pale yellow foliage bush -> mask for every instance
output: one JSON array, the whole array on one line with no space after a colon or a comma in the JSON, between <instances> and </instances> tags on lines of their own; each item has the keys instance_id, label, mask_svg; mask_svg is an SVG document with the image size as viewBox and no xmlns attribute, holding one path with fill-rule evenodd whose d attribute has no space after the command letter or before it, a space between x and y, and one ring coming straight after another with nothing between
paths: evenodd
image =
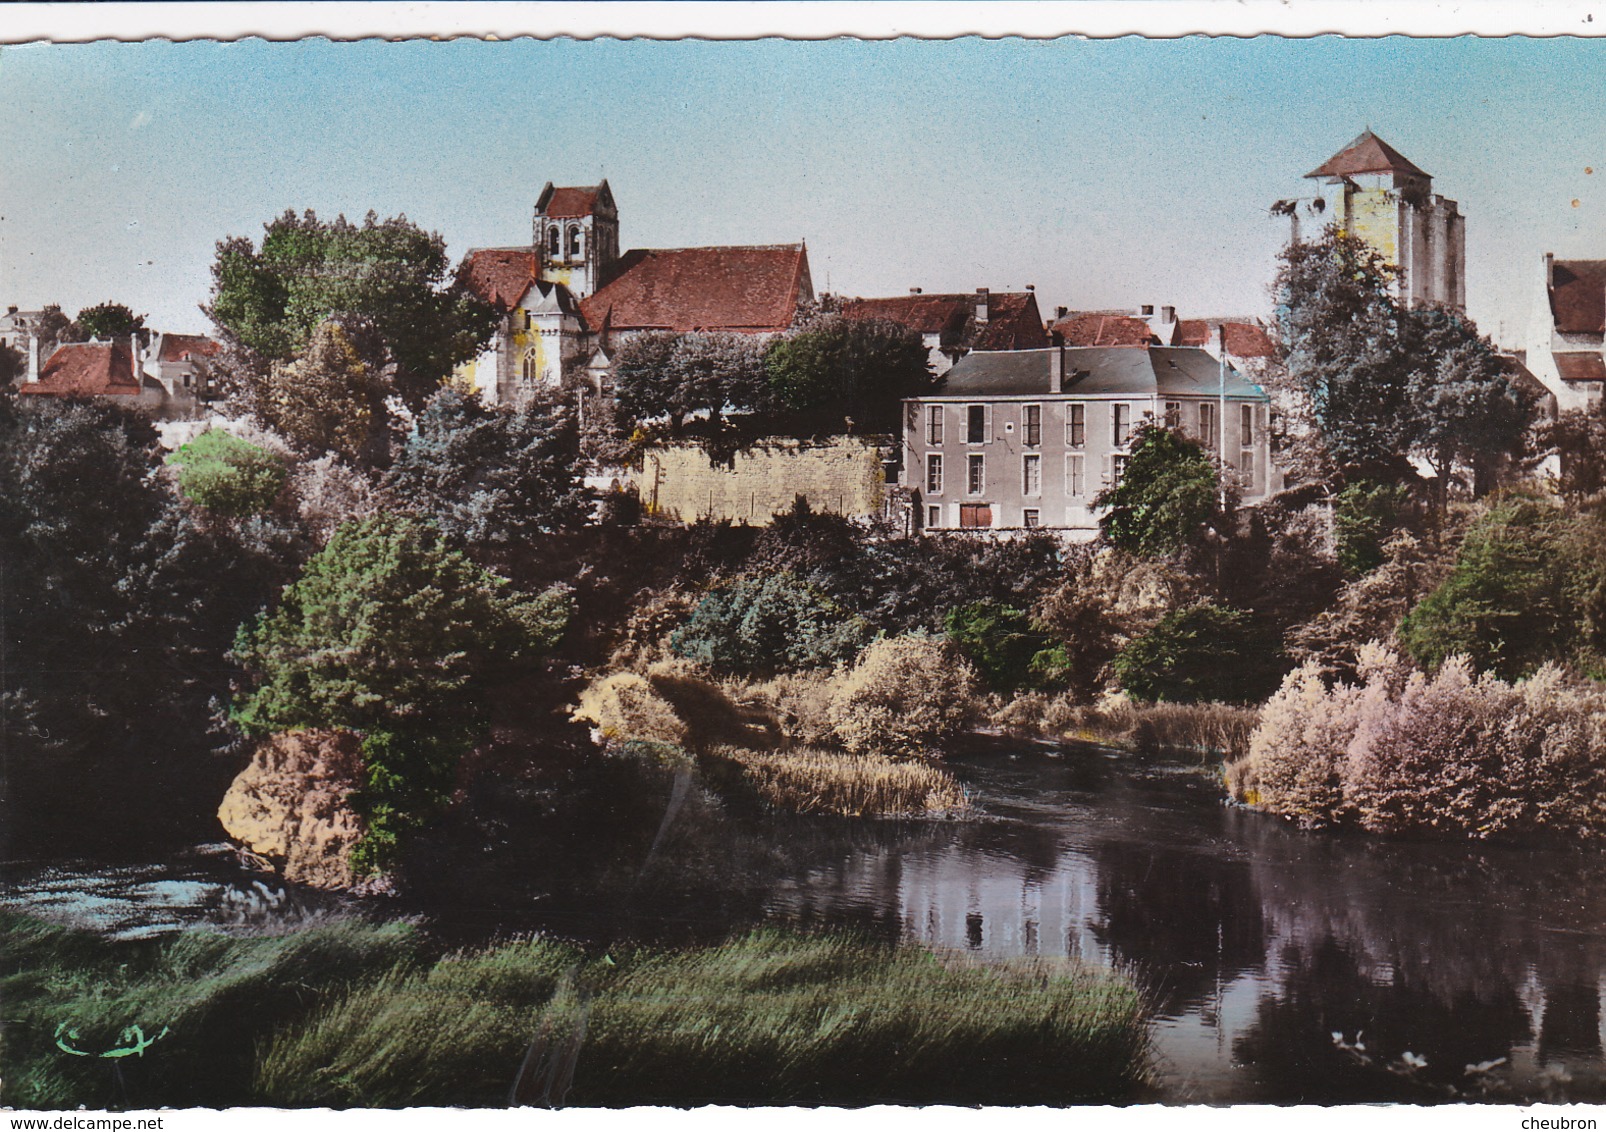
<instances>
[{"instance_id":1,"label":"pale yellow foliage bush","mask_svg":"<svg viewBox=\"0 0 1606 1132\"><path fill-rule=\"evenodd\" d=\"M877 755L851 755L809 748L797 748L780 752L757 752L737 747L721 747L710 753L738 767L747 786L768 805L800 813L821 813L855 817L926 816L962 813L970 805L962 787L949 773L928 764L895 760Z\"/></svg>"},{"instance_id":2,"label":"pale yellow foliage bush","mask_svg":"<svg viewBox=\"0 0 1606 1132\"><path fill-rule=\"evenodd\" d=\"M669 701L657 692L647 678L633 672L617 672L594 681L583 690L573 717L577 720L589 723L607 739L619 741L644 740L681 745L687 740L688 728Z\"/></svg>"},{"instance_id":3,"label":"pale yellow foliage bush","mask_svg":"<svg viewBox=\"0 0 1606 1132\"><path fill-rule=\"evenodd\" d=\"M847 750L860 755L873 753L899 757L940 757L942 745L965 729L971 715L978 682L973 667L944 642L921 635L879 639L865 648L856 663L838 682L829 707L836 737Z\"/></svg>"}]
</instances>

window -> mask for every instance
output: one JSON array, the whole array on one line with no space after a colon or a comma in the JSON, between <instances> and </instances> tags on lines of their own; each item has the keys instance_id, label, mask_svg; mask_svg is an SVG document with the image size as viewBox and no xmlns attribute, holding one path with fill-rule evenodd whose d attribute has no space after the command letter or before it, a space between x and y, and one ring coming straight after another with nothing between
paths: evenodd
<instances>
[{"instance_id":1,"label":"window","mask_svg":"<svg viewBox=\"0 0 1606 1132\"><path fill-rule=\"evenodd\" d=\"M927 411L927 443L931 446L941 446L944 441L944 407L940 405L930 405Z\"/></svg>"},{"instance_id":2,"label":"window","mask_svg":"<svg viewBox=\"0 0 1606 1132\"><path fill-rule=\"evenodd\" d=\"M960 504L960 528L990 528L992 524L992 516L990 504L981 503L977 504Z\"/></svg>"},{"instance_id":3,"label":"window","mask_svg":"<svg viewBox=\"0 0 1606 1132\"><path fill-rule=\"evenodd\" d=\"M940 505L930 505L927 509L927 528L936 528L942 525L941 519L942 509Z\"/></svg>"},{"instance_id":4,"label":"window","mask_svg":"<svg viewBox=\"0 0 1606 1132\"><path fill-rule=\"evenodd\" d=\"M1254 420L1254 406L1250 404L1242 404L1240 408L1240 446L1246 449L1253 445Z\"/></svg>"},{"instance_id":5,"label":"window","mask_svg":"<svg viewBox=\"0 0 1606 1132\"><path fill-rule=\"evenodd\" d=\"M521 373L524 383L534 383L539 375L539 362L536 350L532 348L526 352L522 360Z\"/></svg>"},{"instance_id":6,"label":"window","mask_svg":"<svg viewBox=\"0 0 1606 1132\"><path fill-rule=\"evenodd\" d=\"M1023 407L1023 415L1024 445L1031 447L1040 446L1042 441L1042 410L1040 405L1028 405Z\"/></svg>"},{"instance_id":7,"label":"window","mask_svg":"<svg viewBox=\"0 0 1606 1132\"><path fill-rule=\"evenodd\" d=\"M1127 467L1129 456L1122 454L1114 454L1111 458L1111 487L1118 486L1122 481Z\"/></svg>"},{"instance_id":8,"label":"window","mask_svg":"<svg viewBox=\"0 0 1606 1132\"><path fill-rule=\"evenodd\" d=\"M967 442L973 444L985 443L987 436L986 420L987 416L986 406L980 405L972 405L967 407Z\"/></svg>"},{"instance_id":9,"label":"window","mask_svg":"<svg viewBox=\"0 0 1606 1132\"><path fill-rule=\"evenodd\" d=\"M1253 448L1245 448L1240 451L1239 470L1242 476L1249 482L1253 482L1255 462L1255 454Z\"/></svg>"},{"instance_id":10,"label":"window","mask_svg":"<svg viewBox=\"0 0 1606 1132\"><path fill-rule=\"evenodd\" d=\"M1023 456L1022 477L1022 493L1028 497L1041 495L1042 482L1041 469L1041 456L1037 454L1027 454Z\"/></svg>"},{"instance_id":11,"label":"window","mask_svg":"<svg viewBox=\"0 0 1606 1132\"><path fill-rule=\"evenodd\" d=\"M1131 404L1117 403L1112 406L1112 442L1115 447L1124 447L1129 443L1131 436Z\"/></svg>"},{"instance_id":12,"label":"window","mask_svg":"<svg viewBox=\"0 0 1606 1132\"><path fill-rule=\"evenodd\" d=\"M1023 527L1030 529L1034 529L1040 527L1040 510L1028 508L1023 510Z\"/></svg>"},{"instance_id":13,"label":"window","mask_svg":"<svg viewBox=\"0 0 1606 1132\"><path fill-rule=\"evenodd\" d=\"M1181 429L1181 403L1174 401L1166 401L1164 415L1164 425L1167 429L1175 431Z\"/></svg>"},{"instance_id":14,"label":"window","mask_svg":"<svg viewBox=\"0 0 1606 1132\"><path fill-rule=\"evenodd\" d=\"M1067 454L1066 461L1066 486L1067 494L1071 496L1085 496L1085 457L1081 454Z\"/></svg>"},{"instance_id":15,"label":"window","mask_svg":"<svg viewBox=\"0 0 1606 1132\"><path fill-rule=\"evenodd\" d=\"M560 253L560 236L559 229L555 226L548 230L548 246L549 254L555 257Z\"/></svg>"},{"instance_id":16,"label":"window","mask_svg":"<svg viewBox=\"0 0 1606 1132\"><path fill-rule=\"evenodd\" d=\"M1085 446L1086 434L1086 405L1081 403L1075 403L1066 406L1066 443L1068 447L1080 448Z\"/></svg>"},{"instance_id":17,"label":"window","mask_svg":"<svg viewBox=\"0 0 1606 1132\"><path fill-rule=\"evenodd\" d=\"M943 457L939 454L928 454L927 461L926 494L940 494L943 489Z\"/></svg>"},{"instance_id":18,"label":"window","mask_svg":"<svg viewBox=\"0 0 1606 1132\"><path fill-rule=\"evenodd\" d=\"M982 494L985 488L985 476L984 457L980 455L970 455L968 459L967 476L967 494Z\"/></svg>"},{"instance_id":19,"label":"window","mask_svg":"<svg viewBox=\"0 0 1606 1132\"><path fill-rule=\"evenodd\" d=\"M1208 402L1201 402L1199 406L1199 431L1200 439L1209 447L1213 449L1219 439L1216 421L1216 405Z\"/></svg>"},{"instance_id":20,"label":"window","mask_svg":"<svg viewBox=\"0 0 1606 1132\"><path fill-rule=\"evenodd\" d=\"M581 229L577 226L570 226L568 234L568 255L571 257L578 257L581 253Z\"/></svg>"}]
</instances>

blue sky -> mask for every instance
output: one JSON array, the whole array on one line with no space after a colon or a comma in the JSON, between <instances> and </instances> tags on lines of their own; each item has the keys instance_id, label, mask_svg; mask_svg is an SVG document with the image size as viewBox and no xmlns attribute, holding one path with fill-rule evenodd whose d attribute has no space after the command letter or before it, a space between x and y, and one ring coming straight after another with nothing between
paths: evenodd
<instances>
[{"instance_id":1,"label":"blue sky","mask_svg":"<svg viewBox=\"0 0 1606 1132\"><path fill-rule=\"evenodd\" d=\"M0 47L0 303L31 307L55 300L71 311L109 298L128 303L165 330L202 331L214 243L227 235L253 236L284 208L407 216L446 237L454 259L471 247L527 242L531 206L542 183L612 183L626 248L808 241L816 288L866 296L1035 284L1043 310L1172 303L1188 314L1263 313L1284 229L1266 207L1305 188L1301 176L1369 126L1428 172L1467 215L1470 311L1487 332L1514 341L1529 315L1542 252L1606 259L1606 41L1569 39L1341 39L1303 39L838 41L647 41L104 43Z\"/></svg>"}]
</instances>

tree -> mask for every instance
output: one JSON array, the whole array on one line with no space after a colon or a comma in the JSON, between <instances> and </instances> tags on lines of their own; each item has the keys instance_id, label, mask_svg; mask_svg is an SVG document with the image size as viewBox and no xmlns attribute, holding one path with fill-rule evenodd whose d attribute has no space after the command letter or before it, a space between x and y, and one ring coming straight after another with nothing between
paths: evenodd
<instances>
[{"instance_id":1,"label":"tree","mask_svg":"<svg viewBox=\"0 0 1606 1132\"><path fill-rule=\"evenodd\" d=\"M1277 685L1283 673L1277 665L1278 650L1256 626L1250 613L1204 601L1171 611L1150 630L1124 647L1112 665L1122 687L1136 699L1181 702L1213 701L1247 703L1264 699Z\"/></svg>"},{"instance_id":2,"label":"tree","mask_svg":"<svg viewBox=\"0 0 1606 1132\"><path fill-rule=\"evenodd\" d=\"M855 664L838 682L829 709L837 739L852 753L911 758L941 756L943 745L961 733L971 716L977 681L972 667L946 643L930 637L914 635L879 639L867 646Z\"/></svg>"},{"instance_id":3,"label":"tree","mask_svg":"<svg viewBox=\"0 0 1606 1132\"><path fill-rule=\"evenodd\" d=\"M1109 509L1100 521L1104 536L1116 548L1142 556L1164 556L1179 553L1195 542L1204 528L1218 520L1220 479L1216 467L1200 445L1180 433L1155 426L1142 426L1134 439L1130 458L1121 481L1100 493L1095 500L1096 506Z\"/></svg>"},{"instance_id":4,"label":"tree","mask_svg":"<svg viewBox=\"0 0 1606 1132\"><path fill-rule=\"evenodd\" d=\"M1053 682L1052 677L1066 677L1069 663L1062 650L1055 650L1052 641L1023 611L998 602L985 601L971 603L949 611L945 619L945 628L949 639L977 669L990 688L1008 693L1027 685L1043 686Z\"/></svg>"},{"instance_id":5,"label":"tree","mask_svg":"<svg viewBox=\"0 0 1606 1132\"><path fill-rule=\"evenodd\" d=\"M707 594L686 623L672 635L671 646L675 654L729 673L760 675L824 666L852 659L871 634L865 620L844 609L819 590L786 572L740 578Z\"/></svg>"},{"instance_id":6,"label":"tree","mask_svg":"<svg viewBox=\"0 0 1606 1132\"><path fill-rule=\"evenodd\" d=\"M444 534L472 546L514 544L544 532L583 525L589 517L593 500L582 479L572 413L562 401L535 399L518 409L486 406L477 396L446 388L429 401L385 481L395 497L430 517Z\"/></svg>"},{"instance_id":7,"label":"tree","mask_svg":"<svg viewBox=\"0 0 1606 1132\"><path fill-rule=\"evenodd\" d=\"M929 355L920 335L908 327L886 320L856 320L825 313L771 342L766 357L769 388L779 404L798 413L828 421L835 428L845 419L861 432L898 432L900 400L929 393L936 385L928 367Z\"/></svg>"},{"instance_id":8,"label":"tree","mask_svg":"<svg viewBox=\"0 0 1606 1132\"><path fill-rule=\"evenodd\" d=\"M673 432L679 434L688 417L706 416L715 431L728 412L753 412L769 406L764 360L765 344L754 336L725 333L647 333L625 340L615 354L613 374L616 403L628 419L639 422L667 416Z\"/></svg>"},{"instance_id":9,"label":"tree","mask_svg":"<svg viewBox=\"0 0 1606 1132\"><path fill-rule=\"evenodd\" d=\"M119 303L107 302L80 311L67 332L71 341L85 341L96 339L109 341L138 334L142 343L146 340L145 315L136 315L126 306Z\"/></svg>"},{"instance_id":10,"label":"tree","mask_svg":"<svg viewBox=\"0 0 1606 1132\"><path fill-rule=\"evenodd\" d=\"M363 341L364 360L416 412L460 363L476 355L495 331L497 312L470 292L462 280L450 280L444 240L415 226L403 216L380 221L371 211L360 227L341 217L332 222L319 221L313 212L288 212L267 225L259 250L249 239L232 237L218 243L209 313L225 343L237 352L242 383L253 386L268 373L273 363L287 363L305 352L319 327L332 319L342 321L354 335L359 325L372 331Z\"/></svg>"},{"instance_id":11,"label":"tree","mask_svg":"<svg viewBox=\"0 0 1606 1132\"><path fill-rule=\"evenodd\" d=\"M192 503L222 515L239 518L262 513L271 506L285 485L287 470L283 460L262 448L213 427L177 450L166 461L179 468L179 489Z\"/></svg>"},{"instance_id":12,"label":"tree","mask_svg":"<svg viewBox=\"0 0 1606 1132\"><path fill-rule=\"evenodd\" d=\"M1580 500L1594 496L1606 489L1606 418L1597 411L1573 409L1562 412L1553 420L1543 422L1536 428L1535 446L1542 453L1555 453L1560 465L1555 489L1567 500Z\"/></svg>"},{"instance_id":13,"label":"tree","mask_svg":"<svg viewBox=\"0 0 1606 1132\"><path fill-rule=\"evenodd\" d=\"M1319 241L1295 244L1284 251L1276 285L1280 300L1279 315L1290 377L1308 397L1327 447L1340 462L1397 478L1405 475L1404 458L1414 456L1427 462L1435 474L1441 515L1452 471L1470 465L1481 488L1498 461L1518 447L1530 410L1506 378L1495 350L1468 319L1450 310L1406 307L1391 294L1393 271L1367 242L1331 226Z\"/></svg>"},{"instance_id":14,"label":"tree","mask_svg":"<svg viewBox=\"0 0 1606 1132\"><path fill-rule=\"evenodd\" d=\"M27 369L27 359L24 353L6 342L0 341L0 386L11 385L23 377Z\"/></svg>"},{"instance_id":15,"label":"tree","mask_svg":"<svg viewBox=\"0 0 1606 1132\"><path fill-rule=\"evenodd\" d=\"M340 728L363 735L365 786L355 803L369 830L353 864L372 869L394 864L400 840L438 813L452 790L457 762L484 734L489 718L488 688L494 676L518 660L540 656L557 646L571 613L567 589L556 588L534 598L508 592L502 580L445 547L436 531L418 518L384 513L342 526L285 591L278 608L241 629L235 656L255 678L255 688L236 699L231 717L249 735L303 728Z\"/></svg>"},{"instance_id":16,"label":"tree","mask_svg":"<svg viewBox=\"0 0 1606 1132\"><path fill-rule=\"evenodd\" d=\"M73 336L80 333L73 322L64 313L58 304L48 304L42 310L35 327L41 365L45 361L59 344L71 341L79 341L84 339Z\"/></svg>"},{"instance_id":17,"label":"tree","mask_svg":"<svg viewBox=\"0 0 1606 1132\"><path fill-rule=\"evenodd\" d=\"M256 412L263 422L302 448L315 452L332 451L354 461L372 453L383 434L385 385L363 359L344 327L332 321L320 324L301 355L290 363L274 363L256 387Z\"/></svg>"},{"instance_id":18,"label":"tree","mask_svg":"<svg viewBox=\"0 0 1606 1132\"><path fill-rule=\"evenodd\" d=\"M1379 566L1384 560L1383 546L1401 525L1402 515L1409 501L1408 493L1398 485L1357 482L1349 485L1338 495L1334 512L1334 531L1338 563L1348 577L1358 577Z\"/></svg>"}]
</instances>

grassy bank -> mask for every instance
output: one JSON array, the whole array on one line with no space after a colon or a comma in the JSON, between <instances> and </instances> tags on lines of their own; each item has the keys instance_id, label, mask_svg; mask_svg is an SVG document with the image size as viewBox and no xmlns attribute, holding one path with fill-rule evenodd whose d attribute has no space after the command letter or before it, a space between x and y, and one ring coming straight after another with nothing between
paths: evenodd
<instances>
[{"instance_id":1,"label":"grassy bank","mask_svg":"<svg viewBox=\"0 0 1606 1132\"><path fill-rule=\"evenodd\" d=\"M1007 732L1041 738L1071 739L1138 751L1191 751L1228 760L1245 755L1260 715L1259 708L1217 703L1146 703L1117 698L1096 705L1078 704L1066 697L1031 693L1014 698L990 714L990 722Z\"/></svg>"},{"instance_id":2,"label":"grassy bank","mask_svg":"<svg viewBox=\"0 0 1606 1132\"><path fill-rule=\"evenodd\" d=\"M7 1021L2 1055L7 1103L24 1107L203 1105L505 1105L515 1088L519 1102L612 1105L652 1103L1067 1103L1131 1098L1144 1081L1147 1045L1138 996L1123 979L1072 963L1035 962L988 968L911 946L895 947L842 937L802 937L765 931L715 947L679 951L639 950L591 957L575 947L537 940L438 958L406 926L347 923L280 938L239 939L190 932L161 941L112 942L14 915L0 919L0 985ZM140 1055L107 1060L97 1054L130 1044L123 1031L132 1024L159 1038ZM63 1039L89 1056L66 1053L56 1043Z\"/></svg>"},{"instance_id":3,"label":"grassy bank","mask_svg":"<svg viewBox=\"0 0 1606 1132\"><path fill-rule=\"evenodd\" d=\"M708 752L705 760L731 773L715 776L733 780L765 804L794 812L859 817L926 817L965 814L970 802L954 776L928 763L903 761L876 755L859 756L805 747L767 753L726 745Z\"/></svg>"}]
</instances>

